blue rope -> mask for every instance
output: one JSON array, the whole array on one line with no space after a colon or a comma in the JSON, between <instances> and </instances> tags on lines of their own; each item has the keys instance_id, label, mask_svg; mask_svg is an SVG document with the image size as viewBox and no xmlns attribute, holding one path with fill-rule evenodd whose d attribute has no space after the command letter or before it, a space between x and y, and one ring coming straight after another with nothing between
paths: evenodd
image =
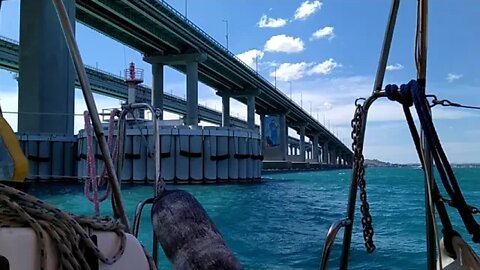
<instances>
[{"instance_id":1,"label":"blue rope","mask_svg":"<svg viewBox=\"0 0 480 270\"><path fill-rule=\"evenodd\" d=\"M419 82L412 80L408 84L404 84L399 87L395 85L387 85L385 91L387 96L390 100L399 102L404 106L404 110L414 142L417 147L417 152L421 158L420 144L419 137L409 110L410 106L415 105L416 110L421 124L426 136L427 141L430 146L430 151L434 160L441 179L445 189L452 199L469 233L473 235L472 241L480 244L480 227L474 218L464 198L459 185L441 144L435 129L431 115L429 111L429 106L424 92L421 88ZM444 223L445 219L441 219L447 233L452 233L453 230L449 230L450 225ZM446 210L438 209L438 204L436 205L440 215L446 214ZM435 182L434 189L438 190Z\"/></svg>"}]
</instances>

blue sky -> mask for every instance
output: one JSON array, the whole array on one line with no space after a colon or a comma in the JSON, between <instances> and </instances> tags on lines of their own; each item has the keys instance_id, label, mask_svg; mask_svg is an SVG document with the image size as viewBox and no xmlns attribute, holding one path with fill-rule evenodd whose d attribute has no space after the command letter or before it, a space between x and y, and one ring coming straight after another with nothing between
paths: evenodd
<instances>
[{"instance_id":1,"label":"blue sky","mask_svg":"<svg viewBox=\"0 0 480 270\"><path fill-rule=\"evenodd\" d=\"M257 56L259 71L264 77L272 81L275 67L278 87L288 95L290 86L288 81L292 81L292 98L307 110L324 122L348 144L350 131L349 125L354 109L353 102L356 97L368 95L371 91L390 5L390 1L356 1L352 0L294 1L263 0L259 1L247 0L188 0L188 18L221 43L225 45L225 20L229 21L229 49L255 68L255 56ZM480 104L480 78L478 45L480 34L480 2L463 0L459 1L431 1L430 18L428 64L428 90L440 97L467 104ZM365 145L365 156L393 162L418 162L399 104L382 101L372 107ZM440 136L451 160L455 162L480 162L480 148L478 123L480 112L436 107L433 112ZM145 84L151 85L150 66L142 61L141 54L100 34L89 28L77 23L77 39L86 64L117 74L131 61L145 69ZM386 83L404 83L415 77L413 53L416 7L416 1L402 1L389 62L391 67L386 76ZM0 35L19 40L19 0L11 0L3 3L0 15ZM16 111L17 84L11 73L0 71L0 102L4 111ZM185 75L167 68L165 76L165 90L179 96L185 96ZM213 89L200 85L199 102L221 110L221 101ZM112 107L120 104L116 100L97 96L98 107ZM246 117L245 105L232 102L232 115ZM185 0L167 0L169 4L184 14ZM76 112L80 114L85 108L80 94L77 90ZM17 118L13 115L8 115L8 119L15 127ZM77 116L76 127L80 128L83 120ZM179 118L170 113L169 118Z\"/></svg>"}]
</instances>

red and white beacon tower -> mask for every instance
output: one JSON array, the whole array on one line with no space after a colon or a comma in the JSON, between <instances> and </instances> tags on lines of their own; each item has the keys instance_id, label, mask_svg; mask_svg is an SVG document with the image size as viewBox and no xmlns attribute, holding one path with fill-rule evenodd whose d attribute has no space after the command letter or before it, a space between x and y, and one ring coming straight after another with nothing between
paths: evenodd
<instances>
[{"instance_id":1,"label":"red and white beacon tower","mask_svg":"<svg viewBox=\"0 0 480 270\"><path fill-rule=\"evenodd\" d=\"M128 99L127 103L129 104L136 103L136 90L138 85L142 83L143 83L144 79L144 70L140 68L136 68L134 62L130 63L129 68L125 69L125 82L127 83L128 89Z\"/></svg>"}]
</instances>

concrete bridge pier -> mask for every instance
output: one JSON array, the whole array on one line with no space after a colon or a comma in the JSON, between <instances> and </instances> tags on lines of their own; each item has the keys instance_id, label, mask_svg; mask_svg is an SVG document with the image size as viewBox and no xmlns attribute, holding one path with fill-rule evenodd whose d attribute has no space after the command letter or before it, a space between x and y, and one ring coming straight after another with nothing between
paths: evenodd
<instances>
[{"instance_id":1,"label":"concrete bridge pier","mask_svg":"<svg viewBox=\"0 0 480 270\"><path fill-rule=\"evenodd\" d=\"M144 61L145 61L153 65L152 68L153 77L158 83L156 91L152 91L157 93L157 102L163 106L163 100L161 101L158 95L162 94L162 100L163 98L163 65L168 65L172 66L177 65L186 65L186 88L187 106L186 115L184 119L186 125L197 126L199 122L198 103L198 64L206 60L208 55L201 53L184 53L186 54L172 55L162 55L158 54L144 57ZM155 103L154 97L152 93L152 99ZM162 65L162 69L158 66L154 65Z\"/></svg>"},{"instance_id":2,"label":"concrete bridge pier","mask_svg":"<svg viewBox=\"0 0 480 270\"><path fill-rule=\"evenodd\" d=\"M281 160L287 161L287 154L288 134L288 127L286 121L286 114L282 114L279 116L279 120L280 138L280 144Z\"/></svg>"},{"instance_id":3,"label":"concrete bridge pier","mask_svg":"<svg viewBox=\"0 0 480 270\"><path fill-rule=\"evenodd\" d=\"M222 93L221 95L222 101L222 127L230 127L231 123L230 125L230 96L227 94L226 93ZM262 131L262 136L264 135Z\"/></svg>"},{"instance_id":4,"label":"concrete bridge pier","mask_svg":"<svg viewBox=\"0 0 480 270\"><path fill-rule=\"evenodd\" d=\"M324 142L322 149L322 154L323 154L322 156L324 165L325 164L330 164L329 152L328 141L326 142Z\"/></svg>"},{"instance_id":5,"label":"concrete bridge pier","mask_svg":"<svg viewBox=\"0 0 480 270\"><path fill-rule=\"evenodd\" d=\"M152 65L152 89L151 94L152 106L159 109L161 112L160 120L163 120L163 108L164 100L163 102L164 88L164 65L159 63L155 63L153 64Z\"/></svg>"},{"instance_id":6,"label":"concrete bridge pier","mask_svg":"<svg viewBox=\"0 0 480 270\"><path fill-rule=\"evenodd\" d=\"M252 94L252 95L247 96L247 120L248 128L253 130L254 129L255 129L255 95Z\"/></svg>"},{"instance_id":7,"label":"concrete bridge pier","mask_svg":"<svg viewBox=\"0 0 480 270\"><path fill-rule=\"evenodd\" d=\"M339 165L338 164L338 162L337 149L334 147L332 147L331 154L331 161L330 163L335 166Z\"/></svg>"},{"instance_id":8,"label":"concrete bridge pier","mask_svg":"<svg viewBox=\"0 0 480 270\"><path fill-rule=\"evenodd\" d=\"M188 61L186 66L187 86L186 84L187 92L186 96L187 98L187 111L186 113L185 124L194 126L198 125L199 121L198 110L198 62Z\"/></svg>"},{"instance_id":9,"label":"concrete bridge pier","mask_svg":"<svg viewBox=\"0 0 480 270\"><path fill-rule=\"evenodd\" d=\"M265 114L260 114L260 127L261 139L262 153L265 153L266 143L265 125Z\"/></svg>"},{"instance_id":10,"label":"concrete bridge pier","mask_svg":"<svg viewBox=\"0 0 480 270\"><path fill-rule=\"evenodd\" d=\"M307 128L303 125L299 127L300 143L299 141L300 147L300 160L301 162L305 162L306 158L305 139L305 128Z\"/></svg>"},{"instance_id":11,"label":"concrete bridge pier","mask_svg":"<svg viewBox=\"0 0 480 270\"><path fill-rule=\"evenodd\" d=\"M319 162L319 135L314 135L313 138L313 159L315 162Z\"/></svg>"},{"instance_id":12,"label":"concrete bridge pier","mask_svg":"<svg viewBox=\"0 0 480 270\"><path fill-rule=\"evenodd\" d=\"M65 39L55 10L51 0L38 0L34 1L20 1L20 31L19 78L18 111L20 112L18 118L18 132L37 133L55 133L73 135L74 131L74 93L75 71ZM75 1L63 0L64 4L73 28L75 25Z\"/></svg>"},{"instance_id":13,"label":"concrete bridge pier","mask_svg":"<svg viewBox=\"0 0 480 270\"><path fill-rule=\"evenodd\" d=\"M262 134L263 146L263 151L265 160L268 161L286 162L287 160L289 149L291 146L291 151L294 151L293 146L288 144L288 138L286 118L286 113L281 112L277 113L273 113L269 115L265 115L260 115L261 125ZM269 146L267 142L267 138L268 134L266 134L266 120L267 116L272 117L278 117L278 145L273 146Z\"/></svg>"}]
</instances>

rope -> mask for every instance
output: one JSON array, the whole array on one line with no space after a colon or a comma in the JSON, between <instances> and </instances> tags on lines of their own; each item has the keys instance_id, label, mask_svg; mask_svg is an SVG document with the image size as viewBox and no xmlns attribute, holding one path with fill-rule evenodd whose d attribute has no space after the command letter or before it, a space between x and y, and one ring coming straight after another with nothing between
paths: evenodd
<instances>
[{"instance_id":1,"label":"rope","mask_svg":"<svg viewBox=\"0 0 480 270\"><path fill-rule=\"evenodd\" d=\"M48 235L51 239L58 255L58 264L57 269L83 269L87 270L91 269L85 257L86 250L89 251L104 264L111 265L118 261L124 253L126 245L126 236L124 232L125 227L120 221L105 217L96 216L96 217L77 216L63 212L57 208L30 195L0 183L0 228L9 227L31 227L34 231L38 240L40 255L41 270L46 269L46 262L47 258L45 237ZM109 256L100 251L90 237L88 231L90 229L101 231L114 232L120 239L119 243L113 254ZM157 269L153 260L142 244L143 249L151 270Z\"/></svg>"},{"instance_id":2,"label":"rope","mask_svg":"<svg viewBox=\"0 0 480 270\"><path fill-rule=\"evenodd\" d=\"M40 269L46 269L46 261L47 257L45 237L48 235L51 239L58 255L58 264L57 269L91 269L85 257L84 253L87 249L104 264L112 265L119 260L125 250L126 242L126 237L124 233L124 226L117 220L113 220L107 217L101 217L97 216L92 218L67 214L56 208L32 196L0 183L0 227L31 227L37 236L39 243L40 256L41 265ZM120 241L113 255L107 256L98 249L90 237L87 231L84 227L95 230L104 231L111 231L119 235ZM145 253L150 262L149 254ZM151 265L151 269L155 269Z\"/></svg>"},{"instance_id":3,"label":"rope","mask_svg":"<svg viewBox=\"0 0 480 270\"><path fill-rule=\"evenodd\" d=\"M422 128L426 134L426 138L431 149L430 151L435 162L437 170L439 174L446 191L452 199L453 204L457 209L469 233L473 235L473 240L476 244L480 242L480 227L472 215L472 211L465 201L459 185L444 151L434 127L432 118L428 110L428 104L424 92L420 90L419 84L414 79L406 85L402 85L399 92L397 86L387 86L386 93L389 99L398 101L406 106L408 100L410 96L415 106ZM441 199L437 197L437 201ZM444 226L448 229L448 226Z\"/></svg>"},{"instance_id":4,"label":"rope","mask_svg":"<svg viewBox=\"0 0 480 270\"><path fill-rule=\"evenodd\" d=\"M88 174L84 188L84 193L88 200L94 204L95 216L100 216L100 211L99 204L108 198L111 193L110 185L104 180L107 173L106 167L104 163L103 166L102 173L97 181L97 171L93 143L93 139L92 128L88 111L84 111L85 128L87 147L87 170ZM108 132L108 140L107 144L110 150L112 149L113 141L114 119L119 113L118 109L111 110ZM118 156L118 144L116 144L112 154L113 163L116 164ZM98 188L106 184L106 189L103 195L99 196Z\"/></svg>"}]
</instances>

